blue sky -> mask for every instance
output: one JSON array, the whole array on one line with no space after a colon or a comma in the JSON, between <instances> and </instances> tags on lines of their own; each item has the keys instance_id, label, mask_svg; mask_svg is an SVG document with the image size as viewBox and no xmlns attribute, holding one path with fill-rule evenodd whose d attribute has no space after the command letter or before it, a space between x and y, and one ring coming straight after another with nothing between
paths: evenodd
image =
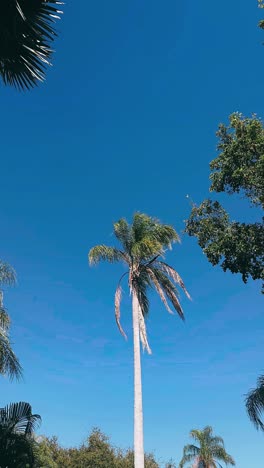
<instances>
[{"instance_id":1,"label":"blue sky","mask_svg":"<svg viewBox=\"0 0 264 468\"><path fill-rule=\"evenodd\" d=\"M1 380L1 404L22 400L29 401L43 419L40 433L57 434L64 445L79 444L93 426L98 426L111 436L113 443L124 447L131 446L133 430L132 346L129 296L123 299L123 324L129 335L128 342L123 341L116 328L113 315L113 293L123 267L102 265L94 269L88 267L87 252L95 243L113 243L112 223L123 216L130 218L136 209L173 224L181 233L190 210L187 193L197 202L208 196L209 161L215 157L217 125L235 110L248 115L254 111L263 117L263 80L264 62L263 33L256 27L261 15L255 2L240 0L216 2L152 1L103 0L99 2L67 2L63 19L60 23L53 68L49 70L46 83L29 93L22 94L1 86L1 257L16 267L19 280L17 288L6 293L5 300L13 321L12 338L24 369L24 381L17 384ZM168 315L154 295L148 327L153 356L143 356L143 370L146 450L153 450L161 461L172 458L179 461L190 430L210 424L225 439L227 449L235 458L238 468L263 468L263 435L256 432L245 414L243 398L263 368L263 335L264 319L259 284L244 285L240 279L211 266L204 257L195 240L184 237L168 259L183 277L193 298L192 303L183 298L186 323ZM221 197L223 203L237 219L255 216L239 198Z\"/></svg>"}]
</instances>

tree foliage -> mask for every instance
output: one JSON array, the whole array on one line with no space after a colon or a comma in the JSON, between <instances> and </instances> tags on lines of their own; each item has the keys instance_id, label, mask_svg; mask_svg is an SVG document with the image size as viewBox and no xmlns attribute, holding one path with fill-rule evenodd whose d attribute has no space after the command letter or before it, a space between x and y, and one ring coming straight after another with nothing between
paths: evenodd
<instances>
[{"instance_id":1,"label":"tree foliage","mask_svg":"<svg viewBox=\"0 0 264 468\"><path fill-rule=\"evenodd\" d=\"M183 456L179 466L179 468L183 468L187 463L194 462L198 468L216 468L217 464L221 467L220 462L223 462L227 465L235 465L233 458L227 453L224 446L224 442L222 438L218 436L213 436L213 430L211 426L207 426L202 430L193 430L190 432L190 436L198 445L189 444L184 447L183 452Z\"/></svg>"},{"instance_id":2,"label":"tree foliage","mask_svg":"<svg viewBox=\"0 0 264 468\"><path fill-rule=\"evenodd\" d=\"M245 283L250 276L254 279L264 279L264 232L263 219L253 223L231 221L228 214L218 201L207 199L198 206L194 205L189 218L186 223L186 233L197 238L200 246L210 262L214 265L220 264L224 271L228 270L234 273L240 273ZM231 114L228 126L221 124L217 133L219 140L218 146L219 156L210 163L211 173L210 177L211 183L210 192L225 192L229 194L239 193L253 205L263 211L264 203L264 131L262 122L254 115L250 118L244 118L240 113Z\"/></svg>"},{"instance_id":3,"label":"tree foliage","mask_svg":"<svg viewBox=\"0 0 264 468\"><path fill-rule=\"evenodd\" d=\"M168 312L173 313L172 309L176 310L181 319L184 319L183 311L178 298L178 285L182 288L186 295L190 297L180 276L174 269L162 260L165 253L166 249L171 248L173 242L179 241L179 237L173 227L169 225L162 224L156 219L142 213L136 213L133 218L133 222L131 225L123 218L114 224L114 233L122 248L110 247L103 245L98 245L92 248L89 253L89 261L91 265L96 264L103 260L111 263L116 262L123 262L128 269L126 273L122 275L118 283L115 295L115 313L117 325L122 335L126 336L120 324L121 282L124 276L128 276L128 285L131 291L135 291L139 303L140 315L140 336L143 347L150 353L151 351L148 342L145 324L145 319L149 310L148 289L153 288L157 292Z\"/></svg>"},{"instance_id":4,"label":"tree foliage","mask_svg":"<svg viewBox=\"0 0 264 468\"><path fill-rule=\"evenodd\" d=\"M45 69L50 63L52 52L51 44L56 36L54 28L54 24L60 16L61 12L59 8L63 2L57 0L11 0L1 3L0 24L0 76L4 83L22 89L28 89L34 86L39 82L43 81L45 77Z\"/></svg>"},{"instance_id":5,"label":"tree foliage","mask_svg":"<svg viewBox=\"0 0 264 468\"><path fill-rule=\"evenodd\" d=\"M124 468L134 468L134 455L132 450L123 451L112 446L108 437L97 428L94 428L86 441L78 448L64 448L60 446L56 437L47 438L43 437L39 440L38 447L38 460L36 468ZM152 454L145 454L145 468L160 468Z\"/></svg>"}]
</instances>

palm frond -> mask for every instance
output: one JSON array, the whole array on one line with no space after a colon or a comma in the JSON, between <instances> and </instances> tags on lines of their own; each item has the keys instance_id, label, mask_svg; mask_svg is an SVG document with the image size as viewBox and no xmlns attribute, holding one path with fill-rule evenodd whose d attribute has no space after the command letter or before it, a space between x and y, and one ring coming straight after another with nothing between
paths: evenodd
<instances>
[{"instance_id":1,"label":"palm frond","mask_svg":"<svg viewBox=\"0 0 264 468\"><path fill-rule=\"evenodd\" d=\"M39 425L41 421L41 417L37 414L32 414L32 409L30 404L25 402L21 402L17 403L12 403L3 408L0 409L0 427L6 427L10 431L17 434L23 434L28 436L32 436L34 432Z\"/></svg>"},{"instance_id":2,"label":"palm frond","mask_svg":"<svg viewBox=\"0 0 264 468\"><path fill-rule=\"evenodd\" d=\"M31 88L45 79L45 69L50 63L52 52L51 44L56 36L54 25L62 13L60 8L63 3L57 0L10 0L2 5L2 11L0 17L0 76L2 77L4 84L8 84L22 90Z\"/></svg>"},{"instance_id":3,"label":"palm frond","mask_svg":"<svg viewBox=\"0 0 264 468\"><path fill-rule=\"evenodd\" d=\"M183 453L184 457L186 455L192 455L192 457L195 457L199 455L200 453L200 448L192 444L186 444L184 448Z\"/></svg>"},{"instance_id":4,"label":"palm frond","mask_svg":"<svg viewBox=\"0 0 264 468\"><path fill-rule=\"evenodd\" d=\"M180 287L181 287L188 298L189 299L191 299L191 297L186 288L182 279L176 270L164 262L162 261L158 261L160 262L157 262L161 269L169 276L170 276L175 283L180 285Z\"/></svg>"},{"instance_id":5,"label":"palm frond","mask_svg":"<svg viewBox=\"0 0 264 468\"><path fill-rule=\"evenodd\" d=\"M127 339L127 336L124 331L122 327L120 322L121 312L120 308L122 293L122 288L120 283L119 281L115 294L115 317L118 328L120 332L125 339Z\"/></svg>"},{"instance_id":6,"label":"palm frond","mask_svg":"<svg viewBox=\"0 0 264 468\"><path fill-rule=\"evenodd\" d=\"M203 439L203 431L194 429L190 431L190 437L197 441L197 442L201 442Z\"/></svg>"},{"instance_id":7,"label":"palm frond","mask_svg":"<svg viewBox=\"0 0 264 468\"><path fill-rule=\"evenodd\" d=\"M213 457L219 460L224 462L225 464L235 466L235 462L233 458L225 451L224 447L221 447L220 446L213 448L211 451Z\"/></svg>"},{"instance_id":8,"label":"palm frond","mask_svg":"<svg viewBox=\"0 0 264 468\"><path fill-rule=\"evenodd\" d=\"M4 308L5 307L0 307L0 331L1 329L4 334L8 333L10 325L10 318L7 312ZM1 291L0 293L1 295Z\"/></svg>"},{"instance_id":9,"label":"palm frond","mask_svg":"<svg viewBox=\"0 0 264 468\"><path fill-rule=\"evenodd\" d=\"M117 262L122 260L125 261L124 253L114 247L110 247L105 245L98 245L90 249L88 257L90 265L93 265L98 263L101 261L107 261L111 263Z\"/></svg>"},{"instance_id":10,"label":"palm frond","mask_svg":"<svg viewBox=\"0 0 264 468\"><path fill-rule=\"evenodd\" d=\"M186 455L182 457L181 462L180 460L179 468L183 468L186 464L193 461L194 457L193 455L189 454L190 455Z\"/></svg>"},{"instance_id":11,"label":"palm frond","mask_svg":"<svg viewBox=\"0 0 264 468\"><path fill-rule=\"evenodd\" d=\"M114 233L116 237L121 243L123 247L124 251L130 254L133 239L132 238L132 230L125 218L121 218L118 222L114 223Z\"/></svg>"},{"instance_id":12,"label":"palm frond","mask_svg":"<svg viewBox=\"0 0 264 468\"><path fill-rule=\"evenodd\" d=\"M184 320L184 314L181 306L179 301L177 297L178 292L176 287L175 286L171 281L160 269L153 267L151 267L151 269L155 275L159 283L166 295L167 299L169 299L174 308L177 312L181 319Z\"/></svg>"},{"instance_id":13,"label":"palm frond","mask_svg":"<svg viewBox=\"0 0 264 468\"><path fill-rule=\"evenodd\" d=\"M166 248L171 248L172 243L175 242L180 242L180 239L177 233L173 227L169 225L161 224L157 221L153 227L152 234L155 239Z\"/></svg>"},{"instance_id":14,"label":"palm frond","mask_svg":"<svg viewBox=\"0 0 264 468\"><path fill-rule=\"evenodd\" d=\"M165 307L169 313L173 314L173 312L170 308L163 290L160 284L160 282L152 268L148 267L146 269L153 283L155 288L163 303Z\"/></svg>"},{"instance_id":15,"label":"palm frond","mask_svg":"<svg viewBox=\"0 0 264 468\"><path fill-rule=\"evenodd\" d=\"M16 275L15 271L12 266L11 266L7 263L4 262L0 260L0 284L7 285L14 285L16 282Z\"/></svg>"},{"instance_id":16,"label":"palm frond","mask_svg":"<svg viewBox=\"0 0 264 468\"><path fill-rule=\"evenodd\" d=\"M140 261L147 261L158 254L159 255L161 255L163 251L162 246L157 240L147 236L144 237L144 238L137 242L136 242L132 245L131 252L132 257L134 257Z\"/></svg>"},{"instance_id":17,"label":"palm frond","mask_svg":"<svg viewBox=\"0 0 264 468\"><path fill-rule=\"evenodd\" d=\"M0 374L9 376L12 381L15 377L18 381L22 376L22 368L20 364L18 359L13 351L9 340L5 333L0 331Z\"/></svg>"},{"instance_id":18,"label":"palm frond","mask_svg":"<svg viewBox=\"0 0 264 468\"><path fill-rule=\"evenodd\" d=\"M147 236L148 236L150 230L154 223L154 219L147 215L146 214L137 212L138 213L135 213L133 217L132 230L134 244L139 242Z\"/></svg>"},{"instance_id":19,"label":"palm frond","mask_svg":"<svg viewBox=\"0 0 264 468\"><path fill-rule=\"evenodd\" d=\"M219 446L219 445L224 447L224 441L222 437L216 436L212 436L210 439L212 445L216 445Z\"/></svg>"},{"instance_id":20,"label":"palm frond","mask_svg":"<svg viewBox=\"0 0 264 468\"><path fill-rule=\"evenodd\" d=\"M139 303L139 325L140 339L143 347L143 351L145 348L148 354L152 354L152 352L148 342L147 333L146 328L145 319L143 315L142 310Z\"/></svg>"},{"instance_id":21,"label":"palm frond","mask_svg":"<svg viewBox=\"0 0 264 468\"><path fill-rule=\"evenodd\" d=\"M141 309L144 317L148 314L149 310L149 302L148 298L147 293L148 288L152 286L150 282L149 277L144 266L140 266L139 273L139 275L136 275L133 279L133 288L136 292Z\"/></svg>"},{"instance_id":22,"label":"palm frond","mask_svg":"<svg viewBox=\"0 0 264 468\"><path fill-rule=\"evenodd\" d=\"M248 415L250 419L257 429L260 429L264 431L264 425L261 419L261 415L264 409L264 375L261 375L258 379L257 383L257 387L249 392L246 397L246 408Z\"/></svg>"}]
</instances>

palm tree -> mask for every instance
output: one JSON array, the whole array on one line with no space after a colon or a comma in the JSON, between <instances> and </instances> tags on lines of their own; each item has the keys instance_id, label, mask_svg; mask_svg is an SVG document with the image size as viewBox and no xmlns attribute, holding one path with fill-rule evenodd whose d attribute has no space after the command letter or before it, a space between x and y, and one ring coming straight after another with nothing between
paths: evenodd
<instances>
[{"instance_id":1,"label":"palm tree","mask_svg":"<svg viewBox=\"0 0 264 468\"><path fill-rule=\"evenodd\" d=\"M114 224L114 233L121 246L121 250L115 247L109 247L105 245L98 245L92 248L89 253L89 261L91 265L103 260L110 262L123 262L129 270L120 277L115 294L115 314L117 325L122 335L126 337L120 322L121 280L127 275L129 288L132 299L132 310L134 357L134 440L135 468L144 468L143 425L140 345L140 340L143 347L150 355L151 351L148 341L145 320L149 310L148 289L153 286L168 311L173 314L171 307L175 309L182 320L184 316L178 297L178 292L175 284L179 284L189 298L189 295L179 274L170 266L161 259L164 255L167 248L171 248L173 242L179 241L179 237L173 227L162 224L157 220L144 214L136 213L133 218L133 222L131 226L124 218Z\"/></svg>"},{"instance_id":2,"label":"palm tree","mask_svg":"<svg viewBox=\"0 0 264 468\"><path fill-rule=\"evenodd\" d=\"M217 468L217 466L223 468L220 462L223 462L227 465L235 465L233 458L227 453L224 446L224 442L222 438L218 436L213 436L213 430L211 426L207 426L202 430L192 430L190 433L190 437L194 439L200 446L193 445L193 444L185 446L183 452L183 457L178 468L182 468L187 464L185 463L194 462L193 467L200 468Z\"/></svg>"},{"instance_id":3,"label":"palm tree","mask_svg":"<svg viewBox=\"0 0 264 468\"><path fill-rule=\"evenodd\" d=\"M36 414L32 414L32 410L30 404L23 402L11 404L0 410L0 467L3 468L25 468L23 467L33 468L35 462L37 445L33 437L34 431L40 422L41 418Z\"/></svg>"},{"instance_id":4,"label":"palm tree","mask_svg":"<svg viewBox=\"0 0 264 468\"><path fill-rule=\"evenodd\" d=\"M55 21L60 18L61 11L57 8L62 4L59 0L10 0L1 2L0 23L0 76L5 84L14 86L21 90L28 89L34 86L45 79L45 67L50 64L50 59L52 52L51 43L56 35L54 28Z\"/></svg>"},{"instance_id":5,"label":"palm tree","mask_svg":"<svg viewBox=\"0 0 264 468\"><path fill-rule=\"evenodd\" d=\"M249 417L257 429L260 429L264 431L264 425L260 417L264 409L264 375L261 375L258 379L257 383L257 387L249 392L246 397L246 409Z\"/></svg>"},{"instance_id":6,"label":"palm tree","mask_svg":"<svg viewBox=\"0 0 264 468\"><path fill-rule=\"evenodd\" d=\"M22 373L22 369L18 359L12 349L9 337L10 319L8 314L3 304L3 292L4 291L0 290L0 374L7 375L11 378L17 378L21 377ZM0 285L11 285L15 283L16 279L15 272L11 266L5 263L0 260Z\"/></svg>"}]
</instances>

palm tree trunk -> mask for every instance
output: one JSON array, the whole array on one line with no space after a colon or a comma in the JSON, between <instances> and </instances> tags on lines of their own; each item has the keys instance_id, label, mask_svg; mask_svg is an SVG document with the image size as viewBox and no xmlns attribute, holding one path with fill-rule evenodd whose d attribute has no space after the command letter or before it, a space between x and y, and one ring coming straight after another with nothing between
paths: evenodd
<instances>
[{"instance_id":1,"label":"palm tree trunk","mask_svg":"<svg viewBox=\"0 0 264 468\"><path fill-rule=\"evenodd\" d=\"M138 299L136 293L132 289L132 299L133 321L134 350L134 468L144 468L144 456L143 433L143 421L142 398L141 364L140 346L139 325L139 306Z\"/></svg>"}]
</instances>

